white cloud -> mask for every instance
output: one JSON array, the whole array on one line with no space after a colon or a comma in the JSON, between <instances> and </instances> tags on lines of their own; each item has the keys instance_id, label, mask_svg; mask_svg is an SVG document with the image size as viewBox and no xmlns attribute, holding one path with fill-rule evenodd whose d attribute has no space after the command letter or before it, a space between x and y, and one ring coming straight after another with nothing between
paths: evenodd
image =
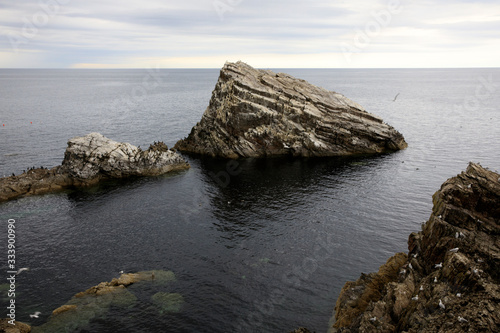
<instances>
[{"instance_id":1,"label":"white cloud","mask_svg":"<svg viewBox=\"0 0 500 333\"><path fill-rule=\"evenodd\" d=\"M487 66L500 66L500 5L486 0L473 2L425 0L418 2L411 0L369 0L336 1L316 0L307 2L296 0L278 0L272 1L256 0L187 0L183 1L161 0L98 0L76 1L58 0L62 4L47 15L48 21L38 14L44 12L38 1L28 0L3 6L0 27L5 34L25 39L19 45L19 52L14 54L9 38L0 39L0 67L13 67L54 66L58 67L85 66L134 67L148 63L147 59L161 59L165 67L220 67L225 60L235 55L240 59L259 63L261 67L375 67L393 64L397 67L412 67L416 63L414 54L419 54L419 59L429 67L442 66ZM349 62L341 52L341 45L352 45L356 49ZM222 18L213 6L216 1L224 3L232 10L224 11ZM27 22L35 25L37 32L26 39ZM359 38L361 32L369 37L367 42ZM480 55L485 49L490 53L486 58ZM379 14L389 12L389 17ZM45 55L37 58L33 54Z\"/></svg>"}]
</instances>

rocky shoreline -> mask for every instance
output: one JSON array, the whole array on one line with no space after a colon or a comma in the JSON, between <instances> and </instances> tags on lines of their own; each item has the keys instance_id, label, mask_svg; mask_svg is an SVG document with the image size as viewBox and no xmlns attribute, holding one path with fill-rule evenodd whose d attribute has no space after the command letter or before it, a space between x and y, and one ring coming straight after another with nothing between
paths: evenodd
<instances>
[{"instance_id":1,"label":"rocky shoreline","mask_svg":"<svg viewBox=\"0 0 500 333\"><path fill-rule=\"evenodd\" d=\"M420 232L410 234L408 242L409 254L399 253L389 259L376 273L364 274L355 282L346 282L335 305L335 322L332 332L500 332L500 175L484 168L477 164L471 163L465 172L446 181L434 195L432 213Z\"/></svg>"},{"instance_id":2,"label":"rocky shoreline","mask_svg":"<svg viewBox=\"0 0 500 333\"><path fill-rule=\"evenodd\" d=\"M297 156L338 156L392 152L408 147L403 135L374 115L367 112L363 107L340 94L313 85L305 81L283 73L275 73L269 70L258 70L242 62L224 64L209 104L200 122L193 127L188 137L177 142L175 146L179 151L224 158L259 157L288 155Z\"/></svg>"},{"instance_id":3,"label":"rocky shoreline","mask_svg":"<svg viewBox=\"0 0 500 333\"><path fill-rule=\"evenodd\" d=\"M111 140L98 133L91 133L85 136L73 138L69 140L62 165L50 169L42 168L33 168L24 172L23 174L0 178L0 202L17 198L22 196L48 193L70 188L93 185L105 179L124 178L138 176L155 176L177 170L189 169L189 165L180 155L170 149L162 142L155 142L146 151L127 143L122 143Z\"/></svg>"}]
</instances>

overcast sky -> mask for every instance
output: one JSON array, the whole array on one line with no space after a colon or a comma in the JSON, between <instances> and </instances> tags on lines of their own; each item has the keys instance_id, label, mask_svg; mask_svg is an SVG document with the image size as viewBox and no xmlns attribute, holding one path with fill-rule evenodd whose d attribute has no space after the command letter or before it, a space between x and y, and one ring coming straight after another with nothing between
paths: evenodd
<instances>
[{"instance_id":1,"label":"overcast sky","mask_svg":"<svg viewBox=\"0 0 500 333\"><path fill-rule=\"evenodd\" d=\"M500 1L496 0L386 0L307 0L44 0L0 0L0 68L50 67L63 68L147 68L151 67L220 68L226 60L233 61L242 60L255 67L278 68L437 67L500 67Z\"/></svg>"}]
</instances>

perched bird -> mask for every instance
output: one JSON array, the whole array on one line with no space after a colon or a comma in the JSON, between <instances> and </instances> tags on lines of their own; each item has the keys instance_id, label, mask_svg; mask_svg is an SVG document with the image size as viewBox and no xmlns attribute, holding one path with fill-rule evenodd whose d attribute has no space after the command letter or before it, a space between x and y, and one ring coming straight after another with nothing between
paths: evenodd
<instances>
[{"instance_id":1,"label":"perched bird","mask_svg":"<svg viewBox=\"0 0 500 333\"><path fill-rule=\"evenodd\" d=\"M462 323L468 322L469 321L464 318L460 316L458 316L458 321Z\"/></svg>"},{"instance_id":2,"label":"perched bird","mask_svg":"<svg viewBox=\"0 0 500 333\"><path fill-rule=\"evenodd\" d=\"M439 301L439 307L444 310L445 309L445 305L443 303L441 299Z\"/></svg>"},{"instance_id":3,"label":"perched bird","mask_svg":"<svg viewBox=\"0 0 500 333\"><path fill-rule=\"evenodd\" d=\"M414 258L417 258L418 254L416 253L414 254L412 254L413 259Z\"/></svg>"},{"instance_id":4,"label":"perched bird","mask_svg":"<svg viewBox=\"0 0 500 333\"><path fill-rule=\"evenodd\" d=\"M26 267L24 268L20 268L16 273L16 275L18 275L22 272L25 271L29 271L30 269Z\"/></svg>"},{"instance_id":5,"label":"perched bird","mask_svg":"<svg viewBox=\"0 0 500 333\"><path fill-rule=\"evenodd\" d=\"M437 277L434 278L434 283L437 283L438 281Z\"/></svg>"},{"instance_id":6,"label":"perched bird","mask_svg":"<svg viewBox=\"0 0 500 333\"><path fill-rule=\"evenodd\" d=\"M412 300L414 301L418 301L418 295L417 295L413 297Z\"/></svg>"},{"instance_id":7,"label":"perched bird","mask_svg":"<svg viewBox=\"0 0 500 333\"><path fill-rule=\"evenodd\" d=\"M456 232L455 234L455 238L458 239L459 237L459 232Z\"/></svg>"},{"instance_id":8,"label":"perched bird","mask_svg":"<svg viewBox=\"0 0 500 333\"><path fill-rule=\"evenodd\" d=\"M458 248L454 248L450 250L448 251L454 253L458 252L459 248L457 247Z\"/></svg>"},{"instance_id":9,"label":"perched bird","mask_svg":"<svg viewBox=\"0 0 500 333\"><path fill-rule=\"evenodd\" d=\"M406 270L405 269L401 269L400 274L406 274Z\"/></svg>"},{"instance_id":10,"label":"perched bird","mask_svg":"<svg viewBox=\"0 0 500 333\"><path fill-rule=\"evenodd\" d=\"M422 291L424 290L423 286L421 285L419 290Z\"/></svg>"},{"instance_id":11,"label":"perched bird","mask_svg":"<svg viewBox=\"0 0 500 333\"><path fill-rule=\"evenodd\" d=\"M33 314L30 314L30 318L39 318L39 315L42 313L38 311Z\"/></svg>"},{"instance_id":12,"label":"perched bird","mask_svg":"<svg viewBox=\"0 0 500 333\"><path fill-rule=\"evenodd\" d=\"M123 274L124 272L122 269L119 273L119 274Z\"/></svg>"},{"instance_id":13,"label":"perched bird","mask_svg":"<svg viewBox=\"0 0 500 333\"><path fill-rule=\"evenodd\" d=\"M442 268L442 262L438 264L435 264L435 268Z\"/></svg>"},{"instance_id":14,"label":"perched bird","mask_svg":"<svg viewBox=\"0 0 500 333\"><path fill-rule=\"evenodd\" d=\"M480 273L479 272L479 270L477 269L473 269L473 273L476 274Z\"/></svg>"},{"instance_id":15,"label":"perched bird","mask_svg":"<svg viewBox=\"0 0 500 333\"><path fill-rule=\"evenodd\" d=\"M377 320L377 317L373 317L369 319L369 320L373 322Z\"/></svg>"},{"instance_id":16,"label":"perched bird","mask_svg":"<svg viewBox=\"0 0 500 333\"><path fill-rule=\"evenodd\" d=\"M478 264L479 263L483 263L485 261L481 259L477 259Z\"/></svg>"},{"instance_id":17,"label":"perched bird","mask_svg":"<svg viewBox=\"0 0 500 333\"><path fill-rule=\"evenodd\" d=\"M463 237L462 238L466 236L461 232L459 234L459 237Z\"/></svg>"},{"instance_id":18,"label":"perched bird","mask_svg":"<svg viewBox=\"0 0 500 333\"><path fill-rule=\"evenodd\" d=\"M441 219L442 219L442 215L439 215L438 218Z\"/></svg>"},{"instance_id":19,"label":"perched bird","mask_svg":"<svg viewBox=\"0 0 500 333\"><path fill-rule=\"evenodd\" d=\"M461 293L457 293L456 295L457 297L461 297L463 295Z\"/></svg>"}]
</instances>

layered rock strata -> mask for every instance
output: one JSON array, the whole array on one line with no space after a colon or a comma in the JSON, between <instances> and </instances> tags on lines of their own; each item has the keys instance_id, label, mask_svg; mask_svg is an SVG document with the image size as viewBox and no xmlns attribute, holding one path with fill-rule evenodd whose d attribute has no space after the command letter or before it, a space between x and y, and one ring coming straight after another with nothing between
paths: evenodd
<instances>
[{"instance_id":1,"label":"layered rock strata","mask_svg":"<svg viewBox=\"0 0 500 333\"><path fill-rule=\"evenodd\" d=\"M227 158L276 156L281 155L306 156L339 156L357 154L381 153L404 149L407 145L402 135L378 117L365 111L363 107L338 93L332 92L286 74L256 69L242 62L224 64L209 104L199 123L194 126L188 137L176 143L175 148L181 151Z\"/></svg>"},{"instance_id":2,"label":"layered rock strata","mask_svg":"<svg viewBox=\"0 0 500 333\"><path fill-rule=\"evenodd\" d=\"M40 194L52 192L75 186L88 186L105 179L130 177L135 176L154 176L177 170L188 169L189 165L180 155L172 151L162 142L155 143L146 150L141 149L128 143L122 143L111 140L98 133L91 133L85 136L73 138L69 140L62 165L49 169L41 168L31 169L20 175L0 178L0 202L16 198L25 195Z\"/></svg>"},{"instance_id":3,"label":"layered rock strata","mask_svg":"<svg viewBox=\"0 0 500 333\"><path fill-rule=\"evenodd\" d=\"M465 172L446 181L433 196L433 209L430 218L422 227L422 231L410 235L408 243L409 254L398 253L379 269L378 273L364 274L356 281L346 283L336 303L334 331L346 332L500 332L500 175L471 162Z\"/></svg>"}]
</instances>

